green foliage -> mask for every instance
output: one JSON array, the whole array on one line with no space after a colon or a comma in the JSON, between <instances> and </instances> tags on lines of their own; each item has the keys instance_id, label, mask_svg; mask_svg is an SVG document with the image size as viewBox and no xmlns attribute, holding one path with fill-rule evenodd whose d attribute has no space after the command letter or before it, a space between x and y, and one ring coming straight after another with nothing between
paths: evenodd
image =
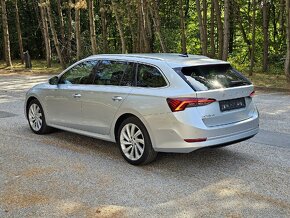
<instances>
[{"instance_id":1,"label":"green foliage","mask_svg":"<svg viewBox=\"0 0 290 218\"><path fill-rule=\"evenodd\" d=\"M247 1L237 0L231 3L234 4L231 9L231 32L233 36L231 43L232 47L228 60L237 68L246 72L249 70L249 63L251 46L247 45L242 33L240 23L245 31L247 40L251 43L252 37L251 28L253 16L252 1ZM25 1L18 1L19 12L21 23L24 51L28 50L33 59L45 59L45 51L40 14L37 0L27 0ZM269 18L269 58L270 72L274 74L283 74L286 50L286 33L280 30L285 30L285 26L281 26L280 20L281 14L286 13L281 11L280 1L270 1ZM161 34L168 52L181 52L181 47L180 20L177 0L163 0L158 2L159 13L161 26ZM142 1L136 0L121 0L116 2L117 10L120 17L125 37L127 50L129 52L136 52L133 46L133 42L136 43L138 32L138 15L139 17L138 5ZM187 49L189 53L200 54L201 50L200 36L196 8L196 0L185 0L184 5L185 21L186 25ZM108 50L111 53L121 53L121 45L120 36L117 27L116 19L111 9L111 1L104 0L104 8L106 15ZM259 72L262 67L263 43L263 26L262 5L260 0L256 12L256 41L255 70ZM14 1L7 1L7 9L11 48L11 55L13 59L20 59L17 32L15 22L15 6ZM89 26L88 9L84 8L81 11L81 32L82 58L91 55L90 29ZM94 2L94 15L96 27L96 39L98 47L98 53L104 53L104 48L102 42L102 26L100 10L100 0ZM153 34L150 43L152 48L152 52L162 52L161 45L156 33L151 12L148 9L150 28ZM67 61L70 63L76 61L76 51L74 19L74 9L72 9L72 39L71 58ZM52 15L54 19L57 32L60 40L60 20L58 15L57 4L57 0L51 0ZM211 1L207 0L207 20L208 52L210 52L210 31ZM62 10L64 21L66 36L68 31L68 0L62 1ZM52 38L50 39L53 53L53 61L57 63L57 58ZM61 47L64 52L68 52L67 44L60 41ZM3 42L2 24L0 21L0 41ZM3 59L3 43L0 43L0 58ZM217 26L215 21L215 45L217 48ZM223 20L223 2L219 1ZM147 0L148 8L152 6L152 0ZM236 14L238 9L240 17ZM131 35L133 30L135 35Z\"/></svg>"}]
</instances>

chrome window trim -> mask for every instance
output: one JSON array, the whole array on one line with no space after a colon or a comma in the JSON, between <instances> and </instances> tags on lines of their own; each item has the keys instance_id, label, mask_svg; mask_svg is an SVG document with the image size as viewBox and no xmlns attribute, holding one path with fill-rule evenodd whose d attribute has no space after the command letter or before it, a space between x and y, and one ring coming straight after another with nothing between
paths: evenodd
<instances>
[{"instance_id":1,"label":"chrome window trim","mask_svg":"<svg viewBox=\"0 0 290 218\"><path fill-rule=\"evenodd\" d=\"M154 67L160 72L167 85L166 86L158 87L140 87L133 85L135 86L126 86L127 87L141 88L148 89L162 89L170 87L170 83L163 71L157 65L150 63L137 60L130 60L122 58L123 59L115 58L100 58L90 57L83 60L81 60L77 62L63 71L60 75L59 73L59 79L68 71L74 67L84 62L89 61L98 61L98 63L99 65L100 61L108 60L115 61L121 61L129 63L137 64L142 64ZM116 87L116 85L104 85L107 86L112 86ZM93 85L98 86L100 85L93 84L89 84L87 85ZM74 85L78 85L76 84L71 84ZM161 61L163 60L159 60L157 61ZM137 72L134 73L137 74ZM126 87L124 86L122 86L122 87ZM117 87L119 87L118 85Z\"/></svg>"},{"instance_id":2,"label":"chrome window trim","mask_svg":"<svg viewBox=\"0 0 290 218\"><path fill-rule=\"evenodd\" d=\"M122 61L135 64L142 64L154 67L158 69L158 70L161 74L167 84L166 86L160 87L145 87L131 86L127 86L129 87L140 88L153 89L157 89L166 88L170 87L170 83L163 71L156 65L146 62L139 61L135 60L119 59L111 58L90 58L86 60L95 60L100 61L107 60L118 61ZM137 72L136 73L137 75Z\"/></svg>"}]
</instances>

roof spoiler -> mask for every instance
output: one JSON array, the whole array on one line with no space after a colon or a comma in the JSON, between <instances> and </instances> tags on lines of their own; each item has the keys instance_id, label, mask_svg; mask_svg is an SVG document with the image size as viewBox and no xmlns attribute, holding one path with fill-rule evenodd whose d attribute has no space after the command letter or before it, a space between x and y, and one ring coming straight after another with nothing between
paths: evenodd
<instances>
[{"instance_id":1,"label":"roof spoiler","mask_svg":"<svg viewBox=\"0 0 290 218\"><path fill-rule=\"evenodd\" d=\"M187 53L183 53L178 56L182 57L188 57L188 54Z\"/></svg>"}]
</instances>

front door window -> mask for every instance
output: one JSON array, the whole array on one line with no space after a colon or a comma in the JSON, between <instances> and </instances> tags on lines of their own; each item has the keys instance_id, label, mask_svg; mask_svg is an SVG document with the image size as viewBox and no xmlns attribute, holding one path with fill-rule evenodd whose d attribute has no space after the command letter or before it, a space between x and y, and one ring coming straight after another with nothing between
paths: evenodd
<instances>
[{"instance_id":1,"label":"front door window","mask_svg":"<svg viewBox=\"0 0 290 218\"><path fill-rule=\"evenodd\" d=\"M92 84L94 79L95 73L95 69L98 61L92 60L88 61L85 61L73 67L63 74L60 79L59 83L62 84Z\"/></svg>"}]
</instances>

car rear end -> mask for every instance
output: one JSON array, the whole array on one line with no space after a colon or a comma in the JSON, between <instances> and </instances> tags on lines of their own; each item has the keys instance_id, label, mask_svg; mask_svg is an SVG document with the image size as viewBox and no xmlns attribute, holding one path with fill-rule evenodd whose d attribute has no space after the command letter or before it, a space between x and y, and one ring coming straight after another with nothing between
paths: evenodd
<instances>
[{"instance_id":1,"label":"car rear end","mask_svg":"<svg viewBox=\"0 0 290 218\"><path fill-rule=\"evenodd\" d=\"M192 92L181 95L172 95L167 98L167 103L172 113L163 114L162 121L158 123L159 127L155 131L159 137L155 140L157 145L156 150L170 152L190 152L200 148L214 146L223 146L239 142L248 139L258 133L259 127L259 117L258 112L253 102L254 88L250 81L228 64L224 63L222 64L215 64L195 66L189 66L174 68L176 72L184 81L184 85L192 87Z\"/></svg>"}]
</instances>

